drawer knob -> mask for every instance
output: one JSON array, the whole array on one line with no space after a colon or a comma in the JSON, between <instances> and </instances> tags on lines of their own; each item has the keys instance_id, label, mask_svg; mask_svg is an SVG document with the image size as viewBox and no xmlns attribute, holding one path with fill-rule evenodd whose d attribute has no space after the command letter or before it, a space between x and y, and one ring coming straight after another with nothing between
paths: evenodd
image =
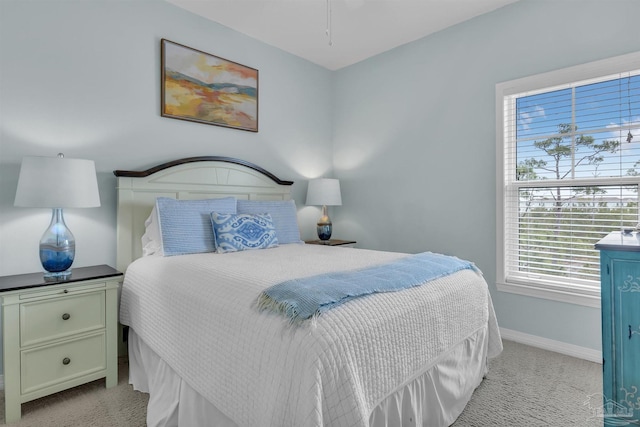
<instances>
[{"instance_id":1,"label":"drawer knob","mask_svg":"<svg viewBox=\"0 0 640 427\"><path fill-rule=\"evenodd\" d=\"M65 313L62 315L62 319L64 320L68 320L70 318L70 314L69 313Z\"/></svg>"},{"instance_id":2,"label":"drawer knob","mask_svg":"<svg viewBox=\"0 0 640 427\"><path fill-rule=\"evenodd\" d=\"M64 366L65 365L69 365L70 363L70 358L66 357L65 357L62 362Z\"/></svg>"},{"instance_id":3,"label":"drawer knob","mask_svg":"<svg viewBox=\"0 0 640 427\"><path fill-rule=\"evenodd\" d=\"M64 289L63 292L63 293L67 294L69 292L68 289Z\"/></svg>"}]
</instances>

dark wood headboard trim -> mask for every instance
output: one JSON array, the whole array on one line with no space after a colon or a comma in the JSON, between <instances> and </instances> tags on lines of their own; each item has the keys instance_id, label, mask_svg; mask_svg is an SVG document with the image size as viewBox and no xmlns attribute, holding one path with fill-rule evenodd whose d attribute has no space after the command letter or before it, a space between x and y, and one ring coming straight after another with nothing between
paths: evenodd
<instances>
[{"instance_id":1,"label":"dark wood headboard trim","mask_svg":"<svg viewBox=\"0 0 640 427\"><path fill-rule=\"evenodd\" d=\"M289 181L281 180L271 173L260 167L250 162L238 159L228 157L216 156L199 156L180 159L161 164L143 171L135 171L115 170L113 172L116 177L146 177L162 170L183 164L198 162L214 161L231 163L247 167L256 171L268 177L278 184L281 185L292 185L294 181Z\"/></svg>"}]
</instances>

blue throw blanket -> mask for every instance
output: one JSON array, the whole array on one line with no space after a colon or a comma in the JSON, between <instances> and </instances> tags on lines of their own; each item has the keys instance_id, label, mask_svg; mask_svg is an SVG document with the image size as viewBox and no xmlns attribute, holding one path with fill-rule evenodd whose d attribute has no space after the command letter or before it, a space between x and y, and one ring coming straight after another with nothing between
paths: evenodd
<instances>
[{"instance_id":1,"label":"blue throw blanket","mask_svg":"<svg viewBox=\"0 0 640 427\"><path fill-rule=\"evenodd\" d=\"M464 269L470 269L479 272L473 263L450 256L425 252L407 257L388 263L362 269L324 274L303 278L289 280L273 286L262 292L257 301L258 310L269 310L284 314L291 324L311 318L354 298L380 292L391 292L418 286L435 279L443 277Z\"/></svg>"}]
</instances>

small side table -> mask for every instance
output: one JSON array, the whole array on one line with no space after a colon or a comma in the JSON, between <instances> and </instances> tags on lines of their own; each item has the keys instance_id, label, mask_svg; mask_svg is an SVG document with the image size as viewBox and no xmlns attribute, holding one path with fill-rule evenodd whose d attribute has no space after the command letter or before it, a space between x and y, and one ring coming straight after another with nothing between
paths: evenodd
<instances>
[{"instance_id":1,"label":"small side table","mask_svg":"<svg viewBox=\"0 0 640 427\"><path fill-rule=\"evenodd\" d=\"M306 244L310 244L330 246L337 246L349 248L354 248L357 242L350 240L328 239L330 240L311 240L305 241Z\"/></svg>"},{"instance_id":2,"label":"small side table","mask_svg":"<svg viewBox=\"0 0 640 427\"><path fill-rule=\"evenodd\" d=\"M123 277L122 273L106 265L73 269L70 277L65 280L45 280L42 273L25 274L0 277L0 300L2 308L2 328L5 398L5 422L10 423L21 419L21 404L47 395L105 377L107 388L117 385L117 368L117 291Z\"/></svg>"}]
</instances>

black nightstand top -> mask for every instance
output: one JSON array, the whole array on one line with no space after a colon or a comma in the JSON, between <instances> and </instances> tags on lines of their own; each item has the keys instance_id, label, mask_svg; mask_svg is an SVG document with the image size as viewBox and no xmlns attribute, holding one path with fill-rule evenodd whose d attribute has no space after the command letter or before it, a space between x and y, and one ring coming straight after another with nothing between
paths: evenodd
<instances>
[{"instance_id":1,"label":"black nightstand top","mask_svg":"<svg viewBox=\"0 0 640 427\"><path fill-rule=\"evenodd\" d=\"M356 241L344 240L334 239L331 239L327 240L313 240L305 241L306 244L312 244L321 245L332 246L353 245L357 243Z\"/></svg>"},{"instance_id":2,"label":"black nightstand top","mask_svg":"<svg viewBox=\"0 0 640 427\"><path fill-rule=\"evenodd\" d=\"M123 274L108 265L96 265L96 266L73 268L72 273L67 279L60 280L44 278L44 273L34 273L5 276L0 276L0 292L8 291L60 284L76 282L86 280L97 279L118 276Z\"/></svg>"}]
</instances>

